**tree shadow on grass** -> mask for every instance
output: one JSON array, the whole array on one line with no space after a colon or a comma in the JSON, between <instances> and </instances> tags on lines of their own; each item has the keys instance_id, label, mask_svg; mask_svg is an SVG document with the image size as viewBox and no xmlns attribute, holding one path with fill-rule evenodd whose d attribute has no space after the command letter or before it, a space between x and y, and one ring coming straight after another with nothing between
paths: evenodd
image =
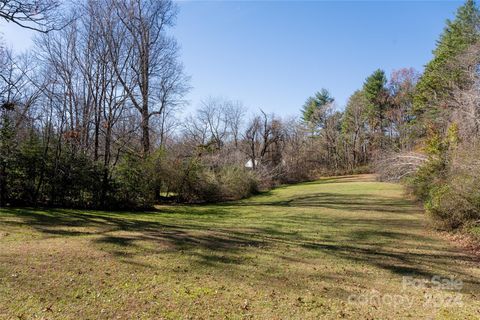
<instances>
[{"instance_id":1,"label":"tree shadow on grass","mask_svg":"<svg viewBox=\"0 0 480 320\"><path fill-rule=\"evenodd\" d=\"M20 219L0 219L0 224L15 226L28 226L44 234L48 237L93 236L93 243L101 245L112 245L101 248L113 254L124 257L128 255L135 256L135 250L139 250L139 255L155 254L167 251L174 251L198 249L210 251L235 253L243 248L252 247L260 247L265 245L264 241L250 238L247 234L238 233L236 234L223 231L213 230L206 224L192 222L188 223L189 219L185 216L179 224L161 222L149 219L150 212L145 215L134 213L130 215L126 213L95 212L91 211L81 212L73 210L51 209L47 211L43 211L32 209L2 209L1 213ZM200 215L219 215L226 214L224 210L216 209L206 210L202 207ZM144 247L138 242L148 242L153 244L152 246ZM128 248L128 252L123 252L123 248ZM193 208L188 212L196 212ZM162 210L155 213L163 214Z\"/></svg>"},{"instance_id":2,"label":"tree shadow on grass","mask_svg":"<svg viewBox=\"0 0 480 320\"><path fill-rule=\"evenodd\" d=\"M309 207L336 209L344 211L352 211L356 212L367 211L377 212L400 213L411 213L419 211L419 207L411 202L403 199L396 198L382 197L369 194L344 194L320 192L322 193L313 193L292 199L275 201L241 202L234 205L241 206L275 206L296 208ZM227 206L232 204L225 203L220 205Z\"/></svg>"},{"instance_id":3,"label":"tree shadow on grass","mask_svg":"<svg viewBox=\"0 0 480 320\"><path fill-rule=\"evenodd\" d=\"M68 210L2 209L0 224L18 226L27 225L48 236L55 237L78 236L93 236L92 243L100 249L108 252L125 262L139 264L137 257L168 252L185 252L197 258L198 263L215 268L223 268L250 263L249 259L245 258L247 252L262 250L266 254L276 255L274 247L285 246L308 251L309 255L324 254L346 261L374 266L400 276L412 275L430 278L440 272L445 275L452 273L461 275L471 292L478 292L479 283L469 275L455 269L455 263L474 263L473 258L439 247L438 241L418 231L423 227L415 220L410 220L398 214L418 214L418 208L410 202L401 199L362 194L312 193L291 200L267 202L230 203L213 206L196 206L165 208L156 211L139 213L82 211ZM209 219L220 219L224 217L241 217L239 212L231 209L237 206L247 207L266 206L298 207L339 209L359 214L336 217L304 213L270 214L272 221L265 221L249 227L227 223L220 227L213 227L208 224ZM316 229L320 230L341 231L334 234L313 234ZM415 241L418 250L411 250L407 241ZM382 214L374 217L366 213L370 211ZM157 216L170 218L156 222ZM299 257L306 264L310 258Z\"/></svg>"},{"instance_id":4,"label":"tree shadow on grass","mask_svg":"<svg viewBox=\"0 0 480 320\"><path fill-rule=\"evenodd\" d=\"M255 197L256 199L260 199L271 196L275 194L279 191L293 187L309 186L313 186L329 184L349 183L354 182L375 182L375 176L370 174L366 174L364 175L351 175L339 176L325 177L318 180L288 184L278 186L273 189L259 192ZM246 203L250 202L247 198Z\"/></svg>"}]
</instances>

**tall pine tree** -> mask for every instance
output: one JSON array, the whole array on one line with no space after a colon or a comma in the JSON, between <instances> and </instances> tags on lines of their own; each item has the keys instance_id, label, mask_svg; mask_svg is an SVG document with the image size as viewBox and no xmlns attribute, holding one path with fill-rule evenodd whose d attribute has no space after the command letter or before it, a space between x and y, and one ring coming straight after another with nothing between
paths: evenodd
<instances>
[{"instance_id":1,"label":"tall pine tree","mask_svg":"<svg viewBox=\"0 0 480 320\"><path fill-rule=\"evenodd\" d=\"M311 126L315 127L324 120L325 112L325 108L330 104L334 102L334 99L331 95L327 89L322 88L319 92L315 93L314 97L309 97L305 103L302 110L302 117L303 121Z\"/></svg>"},{"instance_id":2,"label":"tall pine tree","mask_svg":"<svg viewBox=\"0 0 480 320\"><path fill-rule=\"evenodd\" d=\"M369 124L373 131L379 134L383 134L385 123L386 114L388 106L388 91L386 88L387 79L384 71L379 69L378 69L364 81L363 91L367 102L366 114Z\"/></svg>"},{"instance_id":3,"label":"tall pine tree","mask_svg":"<svg viewBox=\"0 0 480 320\"><path fill-rule=\"evenodd\" d=\"M433 51L434 57L425 67L424 73L417 84L416 93L414 97L414 113L425 124L439 124L439 119L443 111L448 112L448 100L453 88L461 87L462 83L464 66L459 65L455 66L456 58L467 50L472 45L476 43L480 40L480 35L479 31L480 23L480 14L478 9L474 0L467 0L465 4L458 9L456 17L453 21L447 20L445 29L438 42L435 50Z\"/></svg>"}]
</instances>

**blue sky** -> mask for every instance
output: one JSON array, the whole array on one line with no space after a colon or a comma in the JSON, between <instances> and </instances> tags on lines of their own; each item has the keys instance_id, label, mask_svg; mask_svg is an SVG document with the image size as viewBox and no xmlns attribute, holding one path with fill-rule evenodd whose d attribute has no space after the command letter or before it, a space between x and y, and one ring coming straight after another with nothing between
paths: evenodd
<instances>
[{"instance_id":1,"label":"blue sky","mask_svg":"<svg viewBox=\"0 0 480 320\"><path fill-rule=\"evenodd\" d=\"M403 67L413 67L420 71L431 56L431 52L447 18L453 18L456 10L463 2L455 1L374 1L370 2L320 1L313 2L283 1L247 1L243 2L197 1L180 1L176 28L172 31L181 46L181 58L191 79L192 90L188 96L190 104L186 111L194 109L201 100L209 96L219 96L242 101L250 110L261 109L281 115L296 115L307 97L323 87L329 89L336 99L338 107L342 109L350 94L361 86L365 78L378 67L388 72ZM30 46L30 33L1 23L1 29L7 42L18 51Z\"/></svg>"}]
</instances>

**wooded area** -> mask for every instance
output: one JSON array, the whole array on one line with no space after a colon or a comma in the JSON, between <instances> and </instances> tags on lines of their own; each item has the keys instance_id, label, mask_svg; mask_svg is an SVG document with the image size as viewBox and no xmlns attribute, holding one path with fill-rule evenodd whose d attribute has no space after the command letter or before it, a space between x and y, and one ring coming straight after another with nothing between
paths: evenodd
<instances>
[{"instance_id":1,"label":"wooded area","mask_svg":"<svg viewBox=\"0 0 480 320\"><path fill-rule=\"evenodd\" d=\"M480 116L479 66L480 50L480 18L477 4L469 0L460 8L454 21L448 21L434 51L434 56L422 73L408 67L388 74L378 69L367 77L362 88L352 94L344 110L340 111L329 91L324 88L307 99L298 118L284 118L259 110L255 116L248 116L246 107L239 101L207 96L195 113L182 118L179 112L187 103L185 96L190 88L189 79L180 60L177 42L170 34L178 10L174 2L150 0L113 0L81 1L65 10L58 1L51 0L32 11L37 3L8 1L0 3L0 17L38 31L33 50L18 57L3 45L0 49L0 113L0 205L29 205L94 208L148 207L162 201L193 202L212 202L242 198L280 184L311 180L323 175L365 172L378 172L383 179L402 181L420 199L442 228L455 228L480 218L480 168L478 147Z\"/></svg>"},{"instance_id":2,"label":"wooded area","mask_svg":"<svg viewBox=\"0 0 480 320\"><path fill-rule=\"evenodd\" d=\"M435 23L439 16L454 15L453 3L361 2L177 2L173 0L2 0L0 8L0 104L0 319L477 319L480 313L480 271L478 267L480 228L480 13L474 0L467 0L445 26L430 57L419 43L429 43L442 26ZM21 54L18 47L22 31L33 35L30 47ZM407 65L421 65L431 59L420 71ZM239 94L243 101L227 97ZM211 90L219 95L202 96Z\"/></svg>"}]
</instances>

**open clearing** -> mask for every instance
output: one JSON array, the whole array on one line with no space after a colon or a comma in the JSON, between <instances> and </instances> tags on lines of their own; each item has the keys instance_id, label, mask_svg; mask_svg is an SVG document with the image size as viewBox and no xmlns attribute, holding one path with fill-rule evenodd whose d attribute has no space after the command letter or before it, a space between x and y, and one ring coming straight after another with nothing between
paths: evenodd
<instances>
[{"instance_id":1,"label":"open clearing","mask_svg":"<svg viewBox=\"0 0 480 320\"><path fill-rule=\"evenodd\" d=\"M480 274L478 261L441 239L425 225L426 218L418 206L405 198L400 185L375 182L372 176L365 175L322 179L318 181L283 187L246 200L224 204L189 206L162 206L152 212L115 212L68 210L0 209L0 319L7 319L247 319L300 319L345 318L396 319L400 318L475 319L480 318ZM454 276L463 282L462 290L442 290L430 284L422 288L404 285L404 276L430 280L435 275L446 277Z\"/></svg>"}]
</instances>

